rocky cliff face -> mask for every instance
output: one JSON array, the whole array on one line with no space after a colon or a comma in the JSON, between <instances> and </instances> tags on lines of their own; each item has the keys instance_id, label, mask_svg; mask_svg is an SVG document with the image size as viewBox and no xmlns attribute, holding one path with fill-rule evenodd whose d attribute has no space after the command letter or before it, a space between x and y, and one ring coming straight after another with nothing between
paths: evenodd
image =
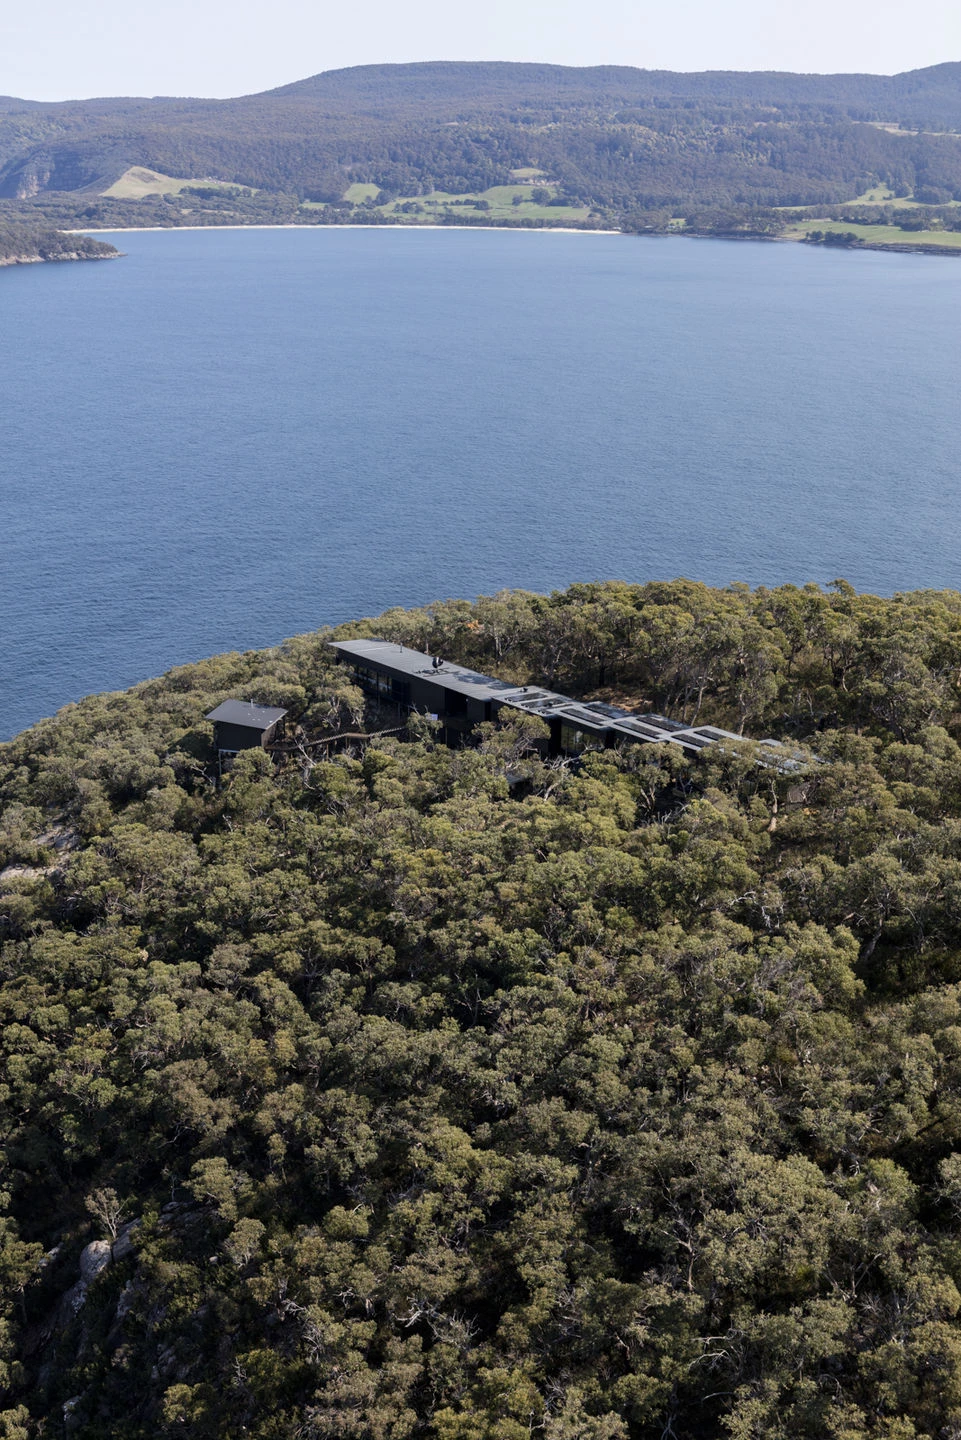
<instances>
[{"instance_id":1,"label":"rocky cliff face","mask_svg":"<svg viewBox=\"0 0 961 1440\"><path fill-rule=\"evenodd\" d=\"M109 144L89 156L79 148L66 145L52 149L44 146L12 160L6 167L0 169L0 199L29 200L48 190L71 192L93 189L94 193L113 181L126 167L126 150Z\"/></svg>"},{"instance_id":2,"label":"rocky cliff face","mask_svg":"<svg viewBox=\"0 0 961 1440\"><path fill-rule=\"evenodd\" d=\"M61 1410L64 1430L72 1433L82 1424L90 1401L83 1387L75 1393L78 1374L73 1368L88 1360L105 1345L113 1354L125 1336L125 1322L143 1285L137 1266L137 1237L142 1221L134 1218L116 1227L116 1233L107 1238L93 1239L78 1253L65 1244L50 1251L40 1264L48 1288L49 1306L45 1317L29 1336L29 1347L37 1363L43 1383L57 1390L57 1377L62 1373L74 1383L61 1391L55 1407Z\"/></svg>"}]
</instances>

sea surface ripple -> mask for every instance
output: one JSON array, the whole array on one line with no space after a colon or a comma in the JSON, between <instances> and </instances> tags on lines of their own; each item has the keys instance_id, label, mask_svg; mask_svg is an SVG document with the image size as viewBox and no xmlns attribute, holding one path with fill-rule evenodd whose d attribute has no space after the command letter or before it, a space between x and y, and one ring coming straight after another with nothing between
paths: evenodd
<instances>
[{"instance_id":1,"label":"sea surface ripple","mask_svg":"<svg viewBox=\"0 0 961 1440\"><path fill-rule=\"evenodd\" d=\"M520 587L545 591L595 577L641 581L685 575L714 584L848 581L876 592L958 586L961 527L961 260L804 247L578 234L313 228L123 234L125 258L108 264L33 265L0 271L3 445L0 449L0 739L87 692L117 688L216 651L268 645L288 635L394 606Z\"/></svg>"}]
</instances>

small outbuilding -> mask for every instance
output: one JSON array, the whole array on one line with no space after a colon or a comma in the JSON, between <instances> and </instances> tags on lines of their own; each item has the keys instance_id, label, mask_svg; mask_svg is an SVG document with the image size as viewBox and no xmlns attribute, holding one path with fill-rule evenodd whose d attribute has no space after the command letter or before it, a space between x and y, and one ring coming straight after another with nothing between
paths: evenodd
<instances>
[{"instance_id":1,"label":"small outbuilding","mask_svg":"<svg viewBox=\"0 0 961 1440\"><path fill-rule=\"evenodd\" d=\"M287 711L282 708L257 705L251 702L230 699L223 702L205 717L214 724L214 744L220 757L234 755L243 750L265 747L279 738L283 732L283 721Z\"/></svg>"}]
</instances>

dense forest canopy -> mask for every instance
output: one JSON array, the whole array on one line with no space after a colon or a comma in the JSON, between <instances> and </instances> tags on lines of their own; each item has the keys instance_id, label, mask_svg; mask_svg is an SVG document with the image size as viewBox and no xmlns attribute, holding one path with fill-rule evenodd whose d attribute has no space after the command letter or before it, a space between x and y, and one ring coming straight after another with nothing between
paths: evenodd
<instances>
[{"instance_id":1,"label":"dense forest canopy","mask_svg":"<svg viewBox=\"0 0 961 1440\"><path fill-rule=\"evenodd\" d=\"M118 255L116 248L106 242L87 236L69 235L48 226L9 224L0 216L0 265L42 260L103 259Z\"/></svg>"},{"instance_id":2,"label":"dense forest canopy","mask_svg":"<svg viewBox=\"0 0 961 1440\"><path fill-rule=\"evenodd\" d=\"M322 737L382 727L319 633L269 651L221 656L120 693L89 698L0 747L0 992L3 1323L0 1434L13 1440L43 1436L386 1440L715 1440L949 1440L961 1422L961 594L924 592L880 600L844 585L717 590L681 582L581 585L547 598L521 592L388 614L337 633L386 636L499 674L789 740L806 761L793 775L762 768L749 741L689 761L669 746L630 746L562 764L537 758L529 717L483 728L473 748L444 749L424 716L404 735L324 747ZM287 708L292 723L285 751L245 753L218 785L204 713L228 695Z\"/></svg>"},{"instance_id":3,"label":"dense forest canopy","mask_svg":"<svg viewBox=\"0 0 961 1440\"><path fill-rule=\"evenodd\" d=\"M890 77L860 75L818 76L721 72L687 75L619 67L573 68L547 65L440 63L365 67L329 72L273 91L232 100L118 99L41 104L0 103L0 194L17 213L50 197L96 223L104 223L95 200L131 166L146 166L173 177L211 178L302 201L339 205L350 185L373 185L386 197L475 192L510 183L515 172L537 171L549 178L563 200L611 217L664 206L789 206L846 202L878 183L900 196L929 190L948 202L961 196L961 65L950 64Z\"/></svg>"}]
</instances>

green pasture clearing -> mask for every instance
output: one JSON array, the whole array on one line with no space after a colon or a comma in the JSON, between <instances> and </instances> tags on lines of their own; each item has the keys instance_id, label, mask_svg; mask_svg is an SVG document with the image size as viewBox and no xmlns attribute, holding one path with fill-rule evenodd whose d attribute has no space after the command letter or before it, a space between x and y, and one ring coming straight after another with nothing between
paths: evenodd
<instances>
[{"instance_id":1,"label":"green pasture clearing","mask_svg":"<svg viewBox=\"0 0 961 1440\"><path fill-rule=\"evenodd\" d=\"M868 190L848 203L857 204L867 204L886 203L893 204L906 203L897 200L890 188L881 184Z\"/></svg>"},{"instance_id":2,"label":"green pasture clearing","mask_svg":"<svg viewBox=\"0 0 961 1440\"><path fill-rule=\"evenodd\" d=\"M557 221L585 220L590 214L589 207L558 206L536 203L532 197L533 187L515 185L493 186L482 192L463 194L436 191L429 195L403 197L382 208L385 214L406 214L423 223L446 216L457 217L497 219L541 219ZM420 206L420 211L405 211L403 206ZM543 189L549 190L552 196L557 193L556 187L544 185ZM487 208L477 210L475 202L486 202Z\"/></svg>"},{"instance_id":3,"label":"green pasture clearing","mask_svg":"<svg viewBox=\"0 0 961 1440\"><path fill-rule=\"evenodd\" d=\"M890 134L911 138L921 135L946 135L955 136L958 132L954 129L921 129L911 125L906 126L901 123L869 120L856 122L869 125Z\"/></svg>"},{"instance_id":4,"label":"green pasture clearing","mask_svg":"<svg viewBox=\"0 0 961 1440\"><path fill-rule=\"evenodd\" d=\"M542 170L532 167L521 167L510 170L511 176L516 180L534 179L544 177L547 173Z\"/></svg>"},{"instance_id":5,"label":"green pasture clearing","mask_svg":"<svg viewBox=\"0 0 961 1440\"><path fill-rule=\"evenodd\" d=\"M533 196L534 189L550 191L551 197L557 193L557 187L546 184L542 186L515 184L491 187L483 192L463 194L435 191L430 194L404 196L375 207L380 214L404 219L413 224L429 224L447 218L469 221L541 219L557 223L586 220L591 212L588 206L549 205L535 202ZM354 183L344 194L344 200L357 206L380 194L378 187L371 184ZM300 208L323 208L323 202L303 201ZM487 202L482 209L477 202Z\"/></svg>"},{"instance_id":6,"label":"green pasture clearing","mask_svg":"<svg viewBox=\"0 0 961 1440\"><path fill-rule=\"evenodd\" d=\"M923 202L918 201L911 197L895 197L892 191L887 186L879 185L867 191L853 201L845 203L856 204L882 204L901 209L920 209L927 208ZM957 201L950 201L944 203L951 206L956 206L961 203Z\"/></svg>"},{"instance_id":7,"label":"green pasture clearing","mask_svg":"<svg viewBox=\"0 0 961 1440\"><path fill-rule=\"evenodd\" d=\"M877 185L860 195L850 202L844 202L850 204L867 205L882 204L896 208L919 208L921 203L910 197L896 197L889 187L884 185Z\"/></svg>"},{"instance_id":8,"label":"green pasture clearing","mask_svg":"<svg viewBox=\"0 0 961 1440\"><path fill-rule=\"evenodd\" d=\"M895 197L887 186L878 185L851 200L837 204L865 206L882 205L897 209L914 210L932 208L910 197ZM807 206L799 206L793 205L772 207L777 210L786 211L806 210L815 216L823 210L823 204ZM961 205L960 201L949 201L944 204L951 207Z\"/></svg>"},{"instance_id":9,"label":"green pasture clearing","mask_svg":"<svg viewBox=\"0 0 961 1440\"><path fill-rule=\"evenodd\" d=\"M884 185L878 185L849 201L839 202L848 205L883 205L898 209L914 210L932 208L911 197L895 197L890 188ZM815 206L779 206L773 208L781 210L796 210L805 209L810 213L815 214L824 208L820 205ZM961 201L948 201L944 204L955 208Z\"/></svg>"},{"instance_id":10,"label":"green pasture clearing","mask_svg":"<svg viewBox=\"0 0 961 1440\"><path fill-rule=\"evenodd\" d=\"M374 200L380 195L380 187L374 184L357 182L350 185L344 194L343 199L354 204L359 204L369 199Z\"/></svg>"},{"instance_id":11,"label":"green pasture clearing","mask_svg":"<svg viewBox=\"0 0 961 1440\"><path fill-rule=\"evenodd\" d=\"M874 244L895 244L922 247L935 245L953 248L961 248L961 232L936 230L918 231L909 231L896 226L858 224L841 221L812 219L800 222L784 232L787 238L802 239L812 231L855 234L858 239Z\"/></svg>"},{"instance_id":12,"label":"green pasture clearing","mask_svg":"<svg viewBox=\"0 0 961 1440\"><path fill-rule=\"evenodd\" d=\"M103 197L136 200L151 196L181 193L187 186L207 186L229 190L235 188L230 182L224 182L204 177L172 177L145 167L131 167L108 188L100 193Z\"/></svg>"}]
</instances>

